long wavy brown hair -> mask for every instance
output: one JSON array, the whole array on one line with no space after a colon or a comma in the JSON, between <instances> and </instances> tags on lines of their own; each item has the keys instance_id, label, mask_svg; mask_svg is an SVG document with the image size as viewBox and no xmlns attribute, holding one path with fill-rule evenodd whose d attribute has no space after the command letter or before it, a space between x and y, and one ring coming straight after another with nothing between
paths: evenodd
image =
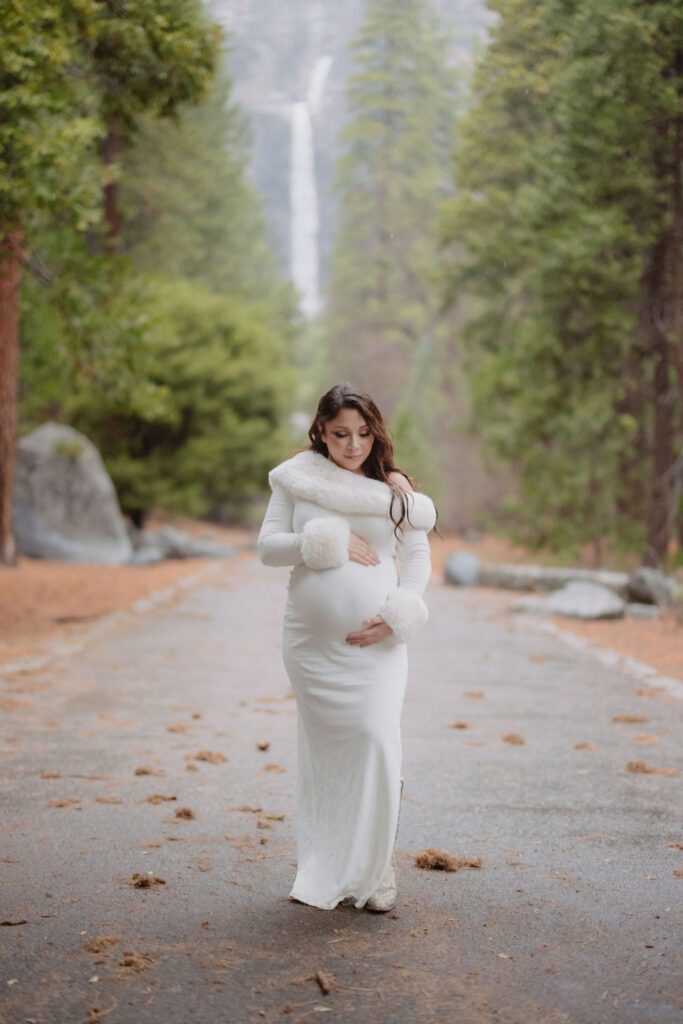
<instances>
[{"instance_id":1,"label":"long wavy brown hair","mask_svg":"<svg viewBox=\"0 0 683 1024\"><path fill-rule=\"evenodd\" d=\"M328 422L336 418L343 409L356 409L365 421L374 438L371 452L361 467L365 476L387 483L392 492L390 515L397 531L404 521L410 523L407 494L389 477L392 472L399 472L415 487L414 483L410 476L395 465L393 446L379 408L369 395L346 382L334 386L321 397L313 420L308 432L310 443L306 450L313 450L329 459L328 448L321 435L321 428Z\"/></svg>"}]
</instances>

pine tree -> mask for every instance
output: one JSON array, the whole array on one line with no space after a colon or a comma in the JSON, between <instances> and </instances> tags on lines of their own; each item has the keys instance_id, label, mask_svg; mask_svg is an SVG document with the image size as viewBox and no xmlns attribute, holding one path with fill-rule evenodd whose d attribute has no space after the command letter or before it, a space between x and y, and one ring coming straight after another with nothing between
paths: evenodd
<instances>
[{"instance_id":1,"label":"pine tree","mask_svg":"<svg viewBox=\"0 0 683 1024\"><path fill-rule=\"evenodd\" d=\"M350 379L369 390L387 411L397 408L403 398L412 404L412 414L420 416L415 400L426 408L434 401L424 401L422 367L438 344L443 305L438 281L439 259L435 228L439 204L449 191L448 172L456 88L453 69L448 66L448 42L426 0L369 0L363 23L351 48L356 69L349 82L347 95L348 123L342 136L345 150L338 167L339 229L333 260L327 319L331 368L335 377Z\"/></svg>"},{"instance_id":2,"label":"pine tree","mask_svg":"<svg viewBox=\"0 0 683 1024\"><path fill-rule=\"evenodd\" d=\"M523 492L513 509L529 540L560 545L609 537L645 545L645 560L660 564L673 530L675 450L681 443L680 224L681 75L679 50L681 15L670 4L583 0L568 4L507 0L493 5L501 16L474 83L474 104L460 126L455 168L459 193L449 211L444 232L456 250L452 287L468 299L467 331L476 411L492 448L516 466Z\"/></svg>"},{"instance_id":3,"label":"pine tree","mask_svg":"<svg viewBox=\"0 0 683 1024\"><path fill-rule=\"evenodd\" d=\"M64 0L8 0L3 5L0 25L3 43L0 49L0 562L14 563L14 546L10 527L17 423L17 379L19 359L19 308L23 264L29 260L37 211L55 211L82 227L95 220L97 179L91 153L100 130L80 51L79 25L83 4Z\"/></svg>"}]
</instances>

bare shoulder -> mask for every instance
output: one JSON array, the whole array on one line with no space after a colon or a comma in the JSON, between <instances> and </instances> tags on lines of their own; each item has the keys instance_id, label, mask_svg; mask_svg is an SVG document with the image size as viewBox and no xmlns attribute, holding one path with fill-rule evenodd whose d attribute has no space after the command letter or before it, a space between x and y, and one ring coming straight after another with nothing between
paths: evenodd
<instances>
[{"instance_id":1,"label":"bare shoulder","mask_svg":"<svg viewBox=\"0 0 683 1024\"><path fill-rule=\"evenodd\" d=\"M404 491L412 493L412 488L409 481L403 474L398 471L392 471L389 475L390 481Z\"/></svg>"}]
</instances>

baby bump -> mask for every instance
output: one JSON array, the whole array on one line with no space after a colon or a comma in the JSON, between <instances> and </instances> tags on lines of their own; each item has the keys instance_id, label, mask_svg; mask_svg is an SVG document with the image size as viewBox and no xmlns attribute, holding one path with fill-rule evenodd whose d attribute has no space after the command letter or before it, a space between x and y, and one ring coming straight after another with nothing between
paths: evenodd
<instances>
[{"instance_id":1,"label":"baby bump","mask_svg":"<svg viewBox=\"0 0 683 1024\"><path fill-rule=\"evenodd\" d=\"M350 632L362 629L363 621L374 616L390 589L396 585L397 575L393 559L387 558L377 566L363 566L350 560L339 568L320 571L311 570L304 566L298 566L292 573L289 586L289 608L301 625L309 629L320 638L343 639Z\"/></svg>"}]
</instances>

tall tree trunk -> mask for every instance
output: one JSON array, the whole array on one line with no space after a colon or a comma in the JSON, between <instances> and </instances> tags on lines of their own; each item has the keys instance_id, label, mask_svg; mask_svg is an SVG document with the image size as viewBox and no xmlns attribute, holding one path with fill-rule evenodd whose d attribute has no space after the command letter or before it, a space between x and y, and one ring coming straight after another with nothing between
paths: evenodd
<instances>
[{"instance_id":1,"label":"tall tree trunk","mask_svg":"<svg viewBox=\"0 0 683 1024\"><path fill-rule=\"evenodd\" d=\"M661 568L666 555L673 528L674 481L673 477L676 392L672 379L672 352L665 328L664 311L667 306L668 265L670 254L671 231L663 231L653 248L643 282L643 307L642 328L653 362L651 389L652 416L651 465L646 517L646 543L643 564Z\"/></svg>"},{"instance_id":2,"label":"tall tree trunk","mask_svg":"<svg viewBox=\"0 0 683 1024\"><path fill-rule=\"evenodd\" d=\"M120 184L118 178L118 169L116 165L120 165L122 154L122 140L120 127L116 119L111 118L107 126L107 134L104 144L104 157L107 170L107 178L104 190L106 233L105 249L108 254L114 254L119 250L121 229L121 219L119 201Z\"/></svg>"},{"instance_id":3,"label":"tall tree trunk","mask_svg":"<svg viewBox=\"0 0 683 1024\"><path fill-rule=\"evenodd\" d=\"M0 563L12 566L16 562L14 541L12 533L12 500L16 452L19 332L19 304L21 269L19 256L22 238L21 229L16 227L5 232L0 248Z\"/></svg>"}]
</instances>

